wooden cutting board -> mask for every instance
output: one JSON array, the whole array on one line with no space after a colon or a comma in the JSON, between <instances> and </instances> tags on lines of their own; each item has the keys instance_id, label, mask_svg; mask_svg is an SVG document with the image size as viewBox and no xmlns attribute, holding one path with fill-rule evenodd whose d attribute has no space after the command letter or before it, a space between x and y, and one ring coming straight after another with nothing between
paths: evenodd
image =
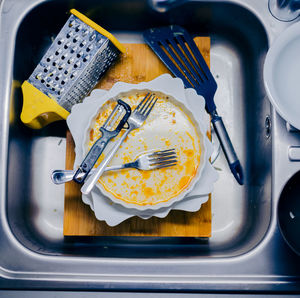
<instances>
[{"instance_id":1,"label":"wooden cutting board","mask_svg":"<svg viewBox=\"0 0 300 298\"><path fill-rule=\"evenodd\" d=\"M128 219L122 223L115 227L110 227L103 221L98 221L90 207L82 202L80 188L82 187L74 182L70 182L65 185L64 227L64 236L149 236L172 237L211 237L211 198L196 212L187 212L174 210L170 212L168 216L162 219L154 217L145 220L135 217ZM164 73L170 73L164 65L150 49L146 44L124 44L127 52L121 58L119 62L109 70L99 83L96 88L109 89L118 81L133 83L139 83L145 81L149 81ZM72 169L75 157L74 148L74 143L70 132L67 132L66 153L66 169ZM210 54L210 37L196 37L195 41L209 66Z\"/></svg>"}]
</instances>

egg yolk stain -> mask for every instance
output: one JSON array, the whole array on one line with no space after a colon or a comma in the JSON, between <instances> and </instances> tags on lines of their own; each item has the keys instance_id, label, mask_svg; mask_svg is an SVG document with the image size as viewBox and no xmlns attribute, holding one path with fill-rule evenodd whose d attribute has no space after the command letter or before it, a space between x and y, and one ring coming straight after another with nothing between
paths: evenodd
<instances>
[{"instance_id":1,"label":"egg yolk stain","mask_svg":"<svg viewBox=\"0 0 300 298\"><path fill-rule=\"evenodd\" d=\"M199 169L201 153L200 136L193 122L181 106L177 105L175 100L161 93L157 93L159 99L148 117L142 126L129 134L116 154L111 161L109 165L119 165L125 163L132 162L142 154L146 153L153 149L160 150L175 148L177 156L177 164L171 167L153 170L144 171L135 169L129 169L117 170L110 172L105 172L98 181L98 185L116 199L124 202L143 206L148 205L155 205L159 203L166 202L177 196L181 193L189 186L196 175ZM104 123L112 111L116 104L116 100L110 100L103 105L91 125L86 150L89 150L93 144L101 135L100 128ZM147 93L141 91L128 96L117 97L128 103L133 110L144 97ZM116 141L122 136L122 132L112 140L112 143ZM103 153L97 162L98 165L104 157Z\"/></svg>"}]
</instances>

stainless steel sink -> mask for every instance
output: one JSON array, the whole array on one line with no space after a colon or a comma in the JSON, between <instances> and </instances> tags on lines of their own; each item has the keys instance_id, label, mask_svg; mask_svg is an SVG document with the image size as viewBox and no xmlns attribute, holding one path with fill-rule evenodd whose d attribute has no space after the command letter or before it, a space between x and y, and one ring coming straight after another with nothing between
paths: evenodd
<instances>
[{"instance_id":1,"label":"stainless steel sink","mask_svg":"<svg viewBox=\"0 0 300 298\"><path fill-rule=\"evenodd\" d=\"M290 23L282 23L272 17L268 10L267 1L254 0L234 1L143 1L137 0L95 1L91 0L81 1L4 0L1 5L0 32L0 62L1 128L0 151L1 160L0 203L0 287L9 288L103 289L201 291L229 290L250 291L296 291L300 289L300 266L296 266L300 259L284 243L277 226L277 204L281 190L290 176L297 171L297 164L287 159L288 146L300 143L299 133L289 133L284 122L273 110L266 96L263 84L262 71L265 55L273 39ZM239 186L232 177L222 154L214 164L219 170L220 178L212 195L213 226L211 239L188 238L107 237L62 237L64 187L51 184L50 174L53 169L64 167L66 122L56 122L41 130L35 131L24 126L19 119L22 103L20 84L27 79L66 20L69 8L76 8L116 35L121 42L143 42L142 33L146 28L170 24L182 25L195 35L211 36L211 67L219 87L215 98L219 113L223 116L227 128L245 171L246 181L245 186Z\"/></svg>"}]
</instances>

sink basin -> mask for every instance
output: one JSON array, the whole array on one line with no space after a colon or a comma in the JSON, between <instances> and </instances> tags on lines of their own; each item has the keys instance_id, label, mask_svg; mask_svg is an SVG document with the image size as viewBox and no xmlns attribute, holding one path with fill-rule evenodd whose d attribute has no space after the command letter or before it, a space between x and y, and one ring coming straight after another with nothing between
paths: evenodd
<instances>
[{"instance_id":1,"label":"sink basin","mask_svg":"<svg viewBox=\"0 0 300 298\"><path fill-rule=\"evenodd\" d=\"M4 0L1 7L1 15L0 66L5 75L0 78L1 100L1 184L1 218L0 235L1 243L0 266L1 286L19 288L27 287L117 289L236 290L254 289L271 290L286 276L288 281L282 283L282 288L293 290L299 287L298 278L300 270L286 264L279 269L271 261L283 250L287 259L297 258L285 245L276 227L276 197L284 180L275 187L274 161L276 154L270 128L271 121L276 120L283 127L282 120L275 114L265 94L262 75L263 63L273 32L267 25L272 18L260 1L172 1L160 1L164 6L157 7L158 2L134 0L122 1L48 1L36 0L20 1ZM212 195L212 235L211 239L189 238L103 237L62 237L63 219L64 187L53 185L49 176L53 169L64 168L66 147L65 136L67 127L64 121L53 123L41 130L32 130L23 125L19 118L22 106L21 83L28 78L37 64L68 17L67 12L74 7L111 32L122 42L143 42L142 33L146 28L171 24L181 25L197 36L211 36L211 68L218 84L215 100L245 172L245 186L239 186L233 178L222 153L214 164L221 175ZM282 28L278 24L273 24L273 28Z\"/></svg>"}]
</instances>

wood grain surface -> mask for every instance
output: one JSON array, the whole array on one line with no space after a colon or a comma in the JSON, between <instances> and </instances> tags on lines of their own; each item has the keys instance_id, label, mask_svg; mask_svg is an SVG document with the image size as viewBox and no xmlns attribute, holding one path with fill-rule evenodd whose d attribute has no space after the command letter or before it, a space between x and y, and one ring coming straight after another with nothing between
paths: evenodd
<instances>
[{"instance_id":1,"label":"wood grain surface","mask_svg":"<svg viewBox=\"0 0 300 298\"><path fill-rule=\"evenodd\" d=\"M168 216L162 219L154 217L144 220L137 217L130 218L115 227L110 227L103 221L98 221L89 206L84 204L81 199L80 185L74 182L70 182L65 185L64 227L64 236L147 236L170 237L211 237L211 198L196 212L187 212L174 210L170 212ZM149 81L164 73L170 73L167 69L146 44L124 44L126 50L126 54L122 55L119 61L112 67L109 70L101 80L96 87L108 90L118 81L133 83L137 83L145 81ZM75 157L74 148L74 143L70 132L67 132L66 169L72 169ZM196 37L195 41L209 66L210 50L210 37Z\"/></svg>"}]
</instances>

